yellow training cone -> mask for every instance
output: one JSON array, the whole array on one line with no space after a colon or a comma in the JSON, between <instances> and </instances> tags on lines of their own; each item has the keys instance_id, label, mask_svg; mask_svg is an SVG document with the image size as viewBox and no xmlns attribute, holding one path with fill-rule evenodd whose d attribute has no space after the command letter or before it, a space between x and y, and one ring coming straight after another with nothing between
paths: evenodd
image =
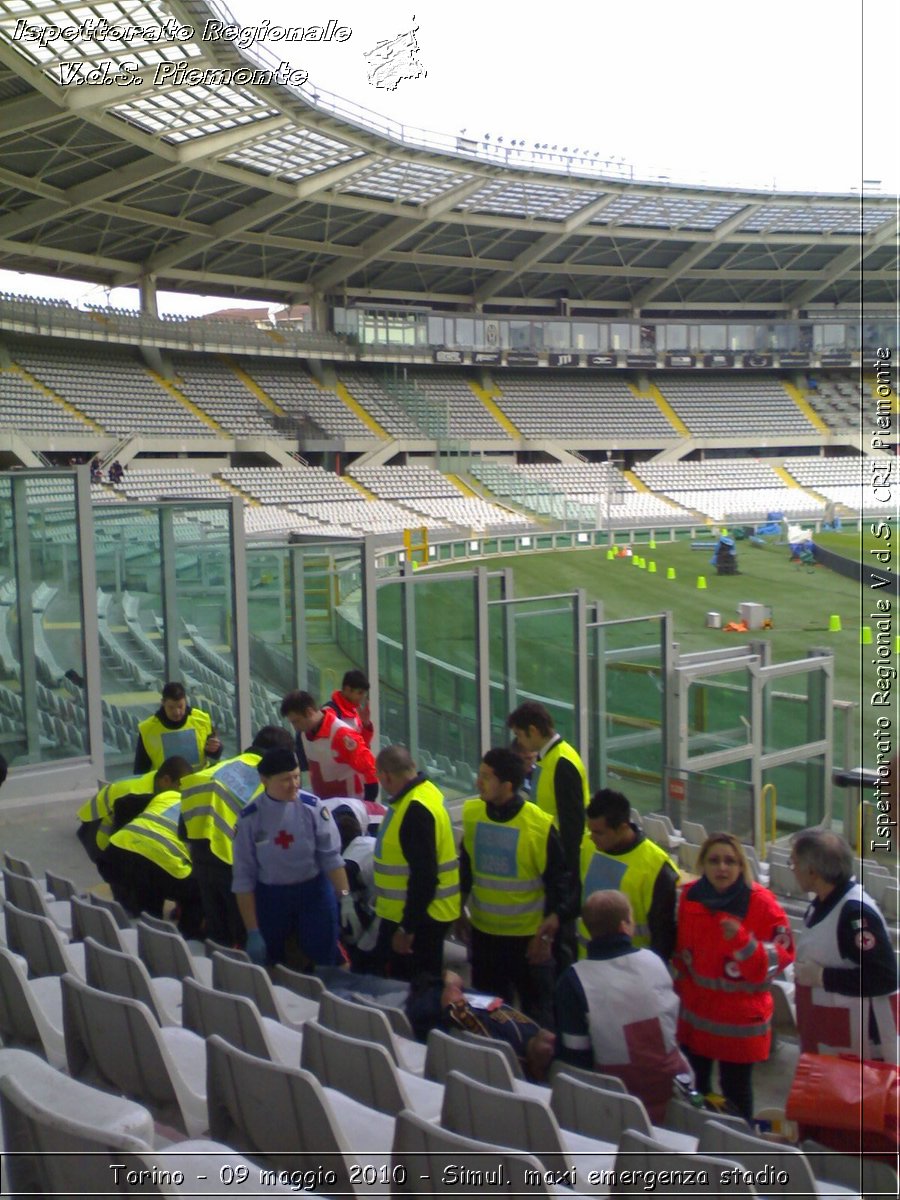
<instances>
[{"instance_id":1,"label":"yellow training cone","mask_svg":"<svg viewBox=\"0 0 900 1200\"><path fill-rule=\"evenodd\" d=\"M894 646L895 654L900 655L900 635L895 635Z\"/></svg>"},{"instance_id":2,"label":"yellow training cone","mask_svg":"<svg viewBox=\"0 0 900 1200\"><path fill-rule=\"evenodd\" d=\"M706 577L700 574L697 578L696 586L698 590L707 590L707 584Z\"/></svg>"},{"instance_id":3,"label":"yellow training cone","mask_svg":"<svg viewBox=\"0 0 900 1200\"><path fill-rule=\"evenodd\" d=\"M666 576L667 580L676 580L676 568L669 566L667 570Z\"/></svg>"},{"instance_id":4,"label":"yellow training cone","mask_svg":"<svg viewBox=\"0 0 900 1200\"><path fill-rule=\"evenodd\" d=\"M860 628L860 645L868 645L872 643L872 631L870 626L865 625Z\"/></svg>"},{"instance_id":5,"label":"yellow training cone","mask_svg":"<svg viewBox=\"0 0 900 1200\"><path fill-rule=\"evenodd\" d=\"M646 560L641 556L638 561L638 565L640 569L646 569Z\"/></svg>"},{"instance_id":6,"label":"yellow training cone","mask_svg":"<svg viewBox=\"0 0 900 1200\"><path fill-rule=\"evenodd\" d=\"M651 539L649 542L649 548L655 550L656 548L656 541Z\"/></svg>"},{"instance_id":7,"label":"yellow training cone","mask_svg":"<svg viewBox=\"0 0 900 1200\"><path fill-rule=\"evenodd\" d=\"M616 554L615 549L611 548L607 550L606 556L607 560L612 560L616 558Z\"/></svg>"},{"instance_id":8,"label":"yellow training cone","mask_svg":"<svg viewBox=\"0 0 900 1200\"><path fill-rule=\"evenodd\" d=\"M647 568L649 573L656 573L657 569L656 562L654 561L650 561Z\"/></svg>"},{"instance_id":9,"label":"yellow training cone","mask_svg":"<svg viewBox=\"0 0 900 1200\"><path fill-rule=\"evenodd\" d=\"M828 631L834 633L841 632L842 628L840 615L836 614L831 614L829 620Z\"/></svg>"}]
</instances>

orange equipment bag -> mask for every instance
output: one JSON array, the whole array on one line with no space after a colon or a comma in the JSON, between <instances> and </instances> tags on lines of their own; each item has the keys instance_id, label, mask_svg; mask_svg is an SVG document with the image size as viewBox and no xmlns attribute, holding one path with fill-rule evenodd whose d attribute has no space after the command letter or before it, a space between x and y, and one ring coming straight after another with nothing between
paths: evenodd
<instances>
[{"instance_id":1,"label":"orange equipment bag","mask_svg":"<svg viewBox=\"0 0 900 1200\"><path fill-rule=\"evenodd\" d=\"M786 1117L801 1124L860 1133L882 1134L897 1145L900 1108L900 1068L892 1064L851 1058L803 1053L799 1059L786 1107Z\"/></svg>"}]
</instances>

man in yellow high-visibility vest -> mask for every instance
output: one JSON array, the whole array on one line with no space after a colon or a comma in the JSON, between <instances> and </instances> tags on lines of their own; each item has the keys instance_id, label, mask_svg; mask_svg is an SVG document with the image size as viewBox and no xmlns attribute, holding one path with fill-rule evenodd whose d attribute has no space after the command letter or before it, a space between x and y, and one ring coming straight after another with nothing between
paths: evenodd
<instances>
[{"instance_id":1,"label":"man in yellow high-visibility vest","mask_svg":"<svg viewBox=\"0 0 900 1200\"><path fill-rule=\"evenodd\" d=\"M397 745L383 748L375 761L378 780L390 801L387 814L379 828L374 855L374 877L376 892L376 915L382 919L375 954L376 967L393 977L410 980L422 972L439 976L442 969L444 939L460 914L459 867L451 824L442 793L417 768L406 747Z\"/></svg>"},{"instance_id":2,"label":"man in yellow high-visibility vest","mask_svg":"<svg viewBox=\"0 0 900 1200\"><path fill-rule=\"evenodd\" d=\"M183 683L170 680L162 689L160 709L139 724L134 764L134 774L140 775L151 769L159 769L165 759L176 756L185 757L195 770L203 769L208 763L219 759L223 746L207 712L189 705Z\"/></svg>"},{"instance_id":3,"label":"man in yellow high-visibility vest","mask_svg":"<svg viewBox=\"0 0 900 1200\"><path fill-rule=\"evenodd\" d=\"M191 877L191 859L187 845L178 833L181 799L180 782L189 773L191 764L176 756L166 760L156 774L153 795L143 812L114 832L102 859L102 872L115 897L133 917L143 912L162 918L164 901L172 899L179 907L178 927L185 937L198 937L202 929L202 910L196 885Z\"/></svg>"},{"instance_id":4,"label":"man in yellow high-visibility vest","mask_svg":"<svg viewBox=\"0 0 900 1200\"><path fill-rule=\"evenodd\" d=\"M677 867L665 850L652 841L630 820L631 807L626 795L605 787L594 794L587 810L587 833L583 843L580 875L582 906L594 892L614 889L624 893L630 902L634 922L633 942L636 947L652 949L664 962L668 962L674 950L676 934L676 895L679 876ZM582 958L590 938L586 927L580 918L578 925L580 952Z\"/></svg>"},{"instance_id":5,"label":"man in yellow high-visibility vest","mask_svg":"<svg viewBox=\"0 0 900 1200\"><path fill-rule=\"evenodd\" d=\"M524 701L509 716L506 721L522 752L536 754L536 761L530 777L531 798L537 806L550 815L560 835L566 867L573 881L579 878L580 853L585 827L585 811L590 796L586 769L577 751L555 729L552 716L544 705L536 701ZM555 951L558 969L563 970L576 956L576 941L574 919L564 921L556 939Z\"/></svg>"},{"instance_id":6,"label":"man in yellow high-visibility vest","mask_svg":"<svg viewBox=\"0 0 900 1200\"><path fill-rule=\"evenodd\" d=\"M572 882L566 870L559 835L549 815L518 794L525 775L522 757L509 747L497 747L484 753L477 776L478 797L466 801L463 810L463 837L460 849L460 882L463 896L467 898L469 920L461 919L461 932L471 938L472 986L479 992L491 993L520 1006L524 1013L547 1029L553 1026L554 965L551 945L563 919L571 914Z\"/></svg>"}]
</instances>

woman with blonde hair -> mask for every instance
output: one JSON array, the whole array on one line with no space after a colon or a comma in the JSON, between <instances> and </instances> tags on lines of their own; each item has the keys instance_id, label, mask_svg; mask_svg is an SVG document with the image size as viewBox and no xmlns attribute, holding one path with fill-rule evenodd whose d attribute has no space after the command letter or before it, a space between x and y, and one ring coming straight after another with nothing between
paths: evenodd
<instances>
[{"instance_id":1,"label":"woman with blonde hair","mask_svg":"<svg viewBox=\"0 0 900 1200\"><path fill-rule=\"evenodd\" d=\"M675 987L681 1002L677 1037L694 1070L698 1090L705 1094L711 1091L713 1063L718 1061L720 1091L737 1112L749 1120L753 1117L752 1063L766 1060L770 1050L773 1003L769 988L770 980L794 960L794 948L788 919L773 893L752 880L747 859L739 839L727 832L712 833L702 844L698 856L699 879L683 888L679 898L676 947L673 962L676 972Z\"/></svg>"}]
</instances>

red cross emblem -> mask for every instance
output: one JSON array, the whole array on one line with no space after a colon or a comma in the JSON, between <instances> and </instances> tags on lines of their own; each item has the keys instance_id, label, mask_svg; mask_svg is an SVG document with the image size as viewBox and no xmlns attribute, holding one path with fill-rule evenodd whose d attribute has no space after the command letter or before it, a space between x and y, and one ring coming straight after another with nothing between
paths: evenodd
<instances>
[{"instance_id":1,"label":"red cross emblem","mask_svg":"<svg viewBox=\"0 0 900 1200\"><path fill-rule=\"evenodd\" d=\"M821 1053L819 1048L820 1044L844 1049L849 1052L853 1052L850 1010L844 1007L817 1006L813 1001L811 988L799 985L795 991L797 1014L797 1022L801 1037L801 1049L806 1052Z\"/></svg>"},{"instance_id":2,"label":"red cross emblem","mask_svg":"<svg viewBox=\"0 0 900 1200\"><path fill-rule=\"evenodd\" d=\"M273 840L274 843L284 849L288 849L294 840L294 835L290 834L286 830L281 830Z\"/></svg>"}]
</instances>

